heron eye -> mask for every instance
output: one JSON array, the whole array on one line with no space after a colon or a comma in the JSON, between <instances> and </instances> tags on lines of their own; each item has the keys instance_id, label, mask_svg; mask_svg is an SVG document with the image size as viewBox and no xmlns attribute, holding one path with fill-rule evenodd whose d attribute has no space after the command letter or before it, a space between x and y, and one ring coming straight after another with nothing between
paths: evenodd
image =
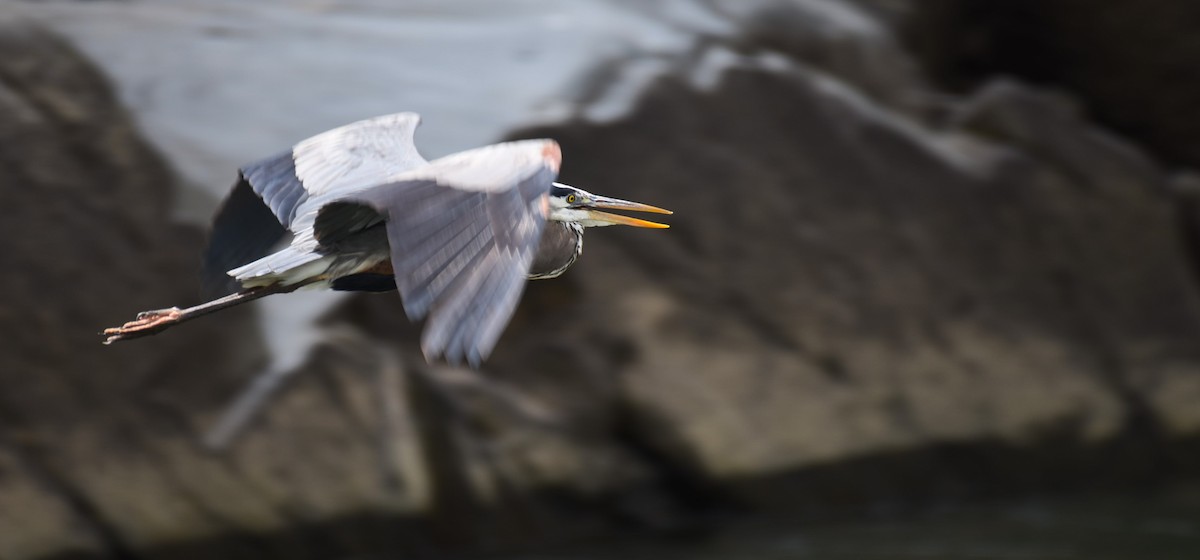
<instances>
[{"instance_id":1,"label":"heron eye","mask_svg":"<svg viewBox=\"0 0 1200 560\"><path fill-rule=\"evenodd\" d=\"M569 204L574 204L577 198L575 194L571 194L567 196L566 201Z\"/></svg>"}]
</instances>

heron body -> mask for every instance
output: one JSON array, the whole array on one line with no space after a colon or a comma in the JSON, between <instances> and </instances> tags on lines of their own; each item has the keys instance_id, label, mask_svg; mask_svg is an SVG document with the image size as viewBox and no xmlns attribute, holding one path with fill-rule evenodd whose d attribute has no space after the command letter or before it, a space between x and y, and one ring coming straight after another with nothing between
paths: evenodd
<instances>
[{"instance_id":1,"label":"heron body","mask_svg":"<svg viewBox=\"0 0 1200 560\"><path fill-rule=\"evenodd\" d=\"M599 210L614 209L668 213L660 208L599 195L555 182L561 161L561 150L553 140L526 140L492 145L428 161L418 154L412 139L420 118L412 113L399 113L349 124L303 141L284 153L243 167L233 190L216 215L204 260L203 285L213 295L229 294L197 307L146 312L122 327L105 330L108 342L152 334L189 318L269 295L307 288L364 291L399 290L405 311L412 320L427 318L421 345L427 358L478 364L489 354L510 319L527 279L555 278L569 268L582 253L584 228L611 225L663 228L668 226Z\"/></svg>"}]
</instances>

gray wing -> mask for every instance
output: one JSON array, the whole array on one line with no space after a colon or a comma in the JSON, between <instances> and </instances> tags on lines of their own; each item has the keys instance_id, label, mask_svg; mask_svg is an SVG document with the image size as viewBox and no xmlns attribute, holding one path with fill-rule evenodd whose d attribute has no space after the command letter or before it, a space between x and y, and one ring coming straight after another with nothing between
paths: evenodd
<instances>
[{"instance_id":1,"label":"gray wing","mask_svg":"<svg viewBox=\"0 0 1200 560\"><path fill-rule=\"evenodd\" d=\"M312 201L318 198L327 199L339 192L353 190L372 183L377 184L386 178L421 166L427 163L416 150L413 137L421 119L416 113L399 113L360 121L328 131L298 143L290 151L241 168L242 174L283 225L291 227L298 217L302 217Z\"/></svg>"},{"instance_id":2,"label":"gray wing","mask_svg":"<svg viewBox=\"0 0 1200 560\"><path fill-rule=\"evenodd\" d=\"M284 239L286 231L272 213L270 209L253 191L249 183L243 176L239 175L238 181L229 195L222 203L214 219L201 265L201 291L206 298L213 299L240 290L240 284L226 273L230 269L261 258Z\"/></svg>"},{"instance_id":3,"label":"gray wing","mask_svg":"<svg viewBox=\"0 0 1200 560\"><path fill-rule=\"evenodd\" d=\"M295 232L311 225L311 213L315 206L336 196L339 191L350 191L427 164L415 148L413 137L421 118L416 113L398 113L357 122L314 136L277 155L242 167L233 190L216 215L203 261L202 280L206 294L214 296L236 290L239 285L225 272L263 257L285 237L286 229Z\"/></svg>"},{"instance_id":4,"label":"gray wing","mask_svg":"<svg viewBox=\"0 0 1200 560\"><path fill-rule=\"evenodd\" d=\"M548 192L558 170L558 147L552 141L524 141L481 148L435 161L428 168L342 200L368 204L385 219L395 281L410 319L416 320L429 315L422 339L422 350L429 360L442 356L451 363L466 361L476 366L490 353L516 308L548 214ZM358 217L332 204L329 213L318 214L314 228L317 239L345 227L335 216Z\"/></svg>"}]
</instances>

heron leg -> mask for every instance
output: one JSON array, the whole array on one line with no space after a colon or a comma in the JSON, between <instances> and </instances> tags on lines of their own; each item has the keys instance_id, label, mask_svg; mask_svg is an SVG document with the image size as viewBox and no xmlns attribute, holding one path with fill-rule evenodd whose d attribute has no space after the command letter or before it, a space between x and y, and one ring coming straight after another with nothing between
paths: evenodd
<instances>
[{"instance_id":1,"label":"heron leg","mask_svg":"<svg viewBox=\"0 0 1200 560\"><path fill-rule=\"evenodd\" d=\"M191 307L182 309L175 307L157 310L144 311L137 314L134 321L127 322L120 327L106 328L101 334L107 337L103 344L156 334L168 328L194 318L255 300L272 294L289 293L321 278L315 278L308 281L285 286L280 284L251 288Z\"/></svg>"}]
</instances>

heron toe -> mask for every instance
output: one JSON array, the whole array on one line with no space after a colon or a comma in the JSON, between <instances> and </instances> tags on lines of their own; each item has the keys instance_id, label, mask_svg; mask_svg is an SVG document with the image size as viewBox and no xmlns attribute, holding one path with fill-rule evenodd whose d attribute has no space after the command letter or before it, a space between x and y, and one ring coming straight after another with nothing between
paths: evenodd
<instances>
[{"instance_id":1,"label":"heron toe","mask_svg":"<svg viewBox=\"0 0 1200 560\"><path fill-rule=\"evenodd\" d=\"M126 326L145 320L151 320L166 316L178 314L181 310L177 306L169 308L139 312L135 317L135 321L126 324Z\"/></svg>"},{"instance_id":2,"label":"heron toe","mask_svg":"<svg viewBox=\"0 0 1200 560\"><path fill-rule=\"evenodd\" d=\"M134 321L130 321L119 327L105 329L102 334L108 337L105 341L105 345L118 340L152 334L164 329L174 323L179 321L182 316L182 311L177 307L155 310L138 313Z\"/></svg>"}]
</instances>

